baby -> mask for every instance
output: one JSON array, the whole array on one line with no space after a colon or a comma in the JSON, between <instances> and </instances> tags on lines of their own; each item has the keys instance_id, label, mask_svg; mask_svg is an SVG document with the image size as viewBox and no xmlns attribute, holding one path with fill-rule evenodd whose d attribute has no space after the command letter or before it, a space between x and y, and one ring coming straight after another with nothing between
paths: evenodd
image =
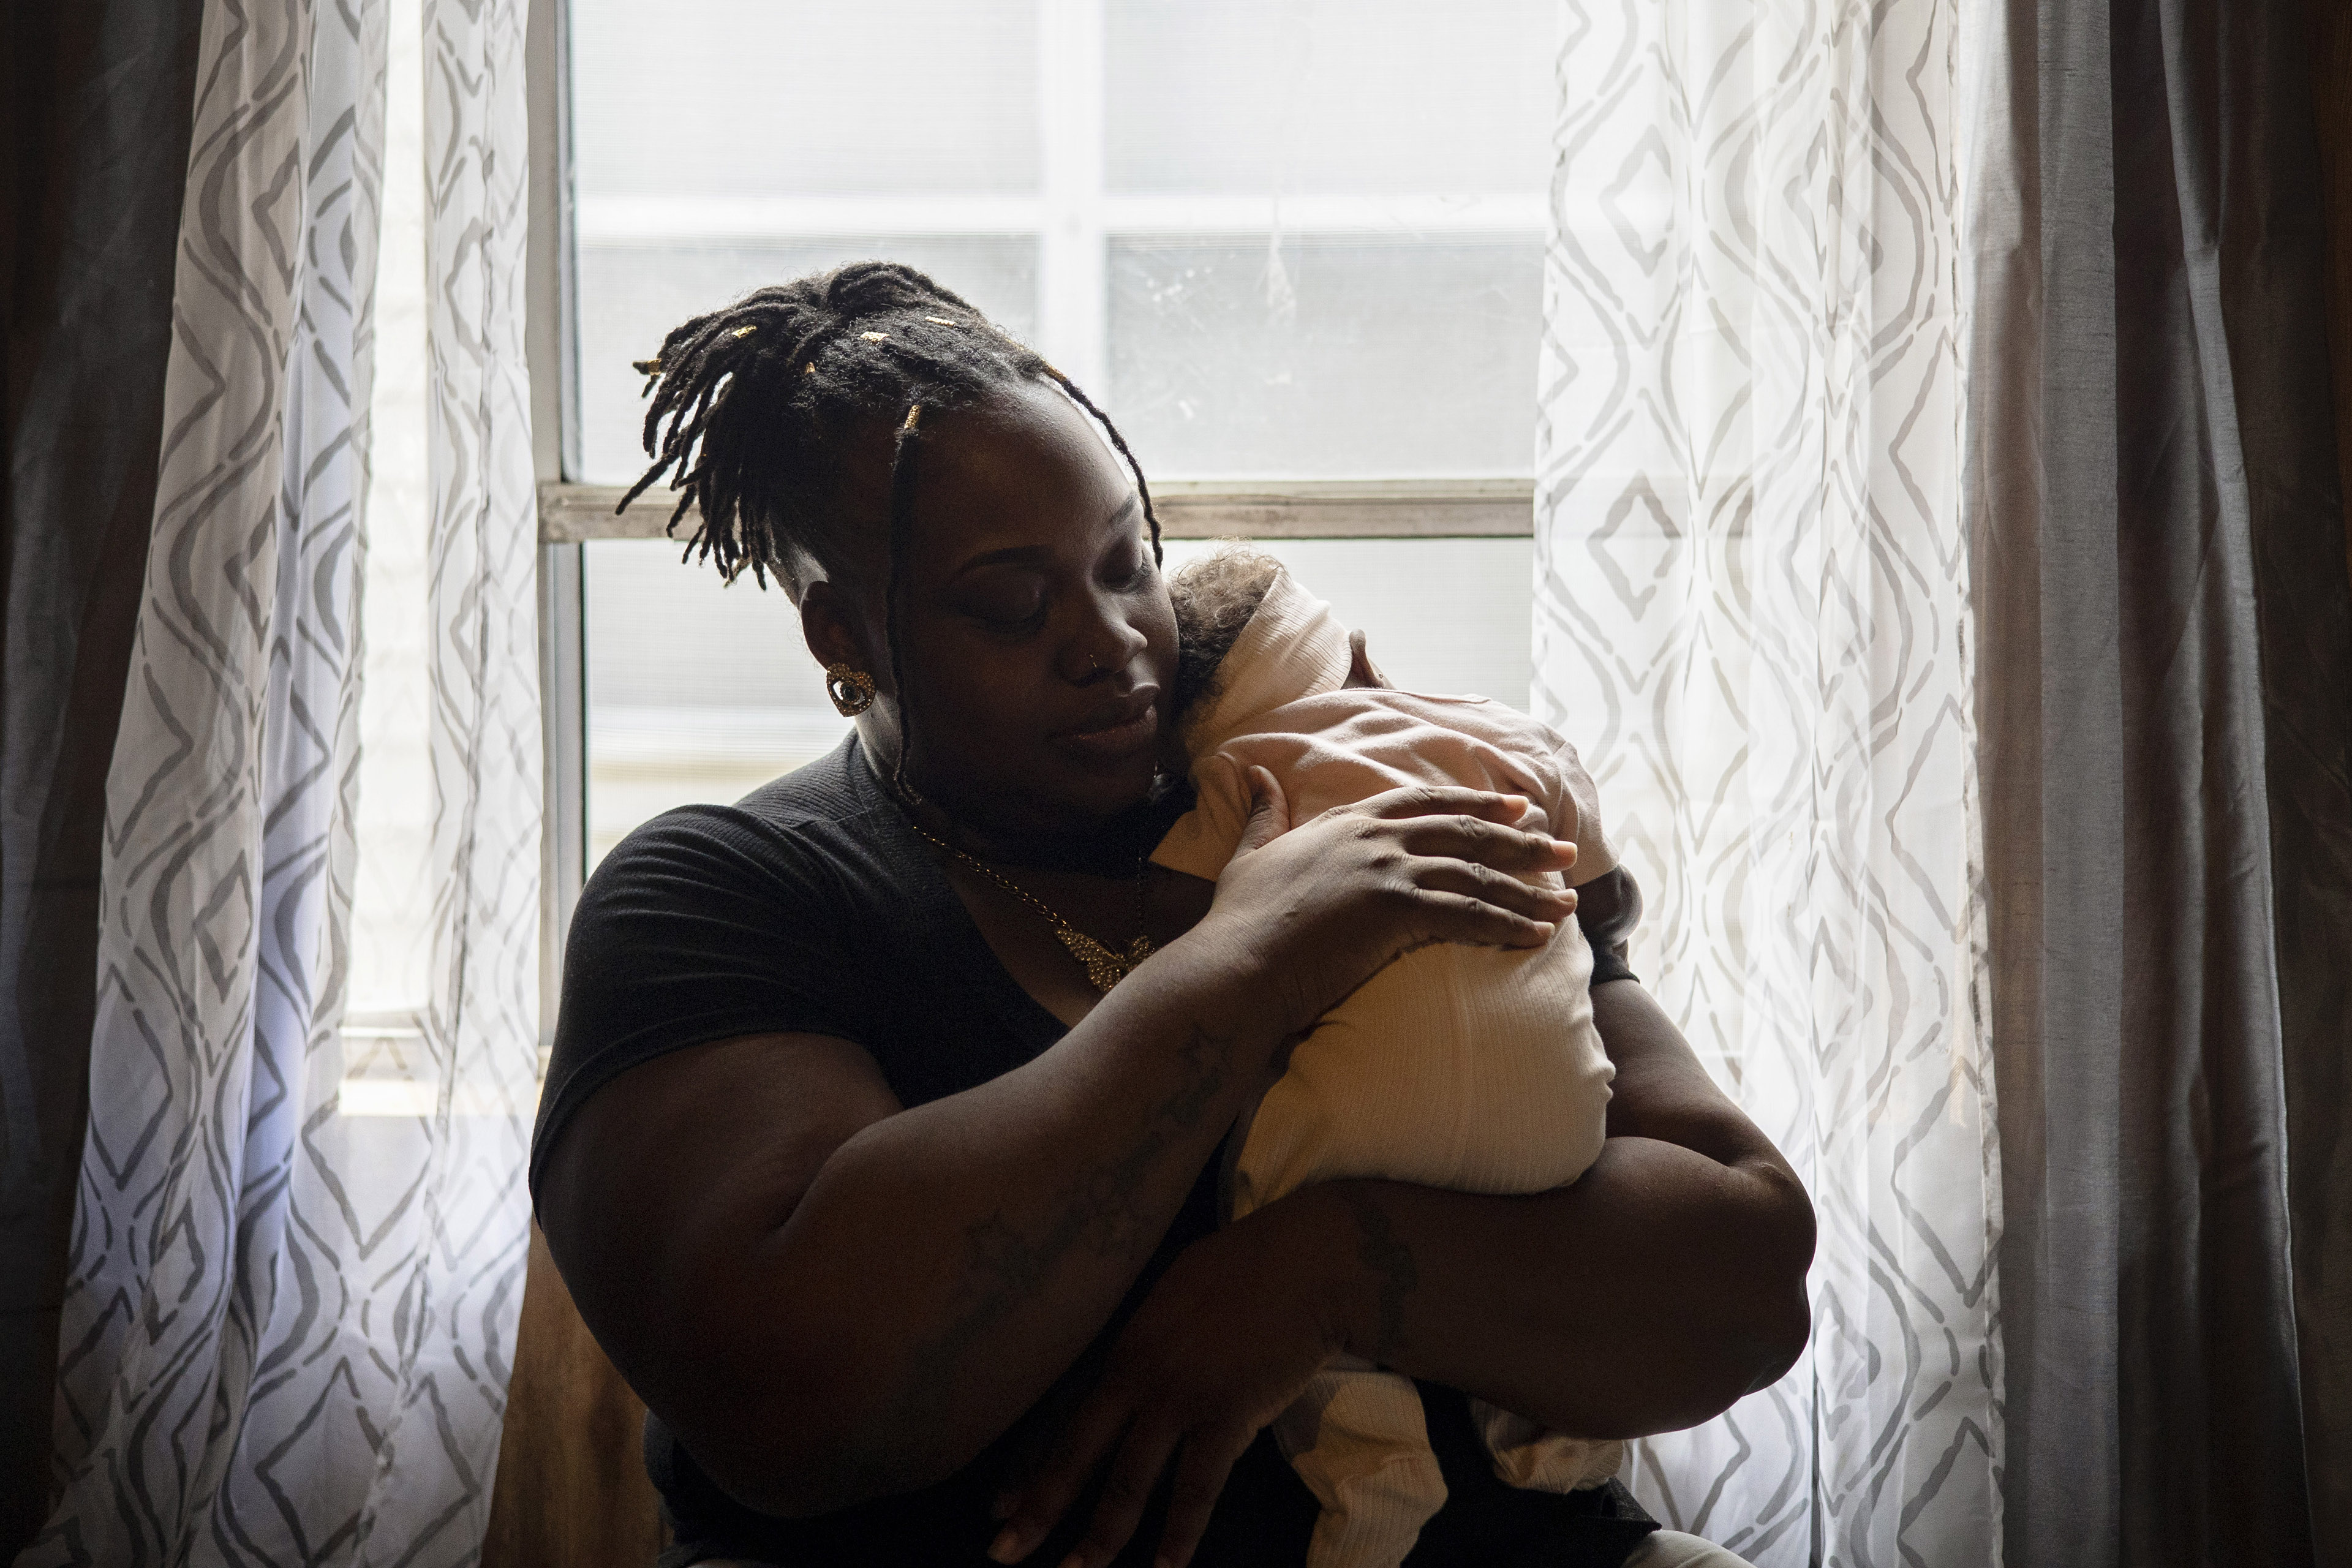
<instances>
[{"instance_id":1,"label":"baby","mask_svg":"<svg viewBox=\"0 0 2352 1568\"><path fill-rule=\"evenodd\" d=\"M1518 951L1440 943L1399 956L1318 1022L1236 1136L1228 1187L1235 1219L1310 1182L1369 1176L1486 1194L1532 1194L1573 1182L1600 1153L1612 1072L1591 1020L1591 951L1572 920L1542 949ZM1293 822L1406 784L1454 784L1524 795L1548 816L1550 833L1579 846L1570 881L1584 883L1613 868L1591 783L1566 742L1532 720L1480 698L1432 696L1378 688L1356 666L1347 629L1271 557L1231 548L1179 573L1171 584L1181 637L1175 701L1198 799L1151 858L1171 868L1213 879L1232 857L1251 811L1246 769L1265 765L1281 784ZM1311 1568L1394 1568L1446 1495L1412 1382L1353 1357L1331 1361L1275 1425L1277 1440L1322 1507L1310 1553ZM1621 1466L1622 1444L1576 1440L1474 1399L1470 1405L1500 1479L1515 1486L1561 1492L1606 1482Z\"/></svg>"}]
</instances>

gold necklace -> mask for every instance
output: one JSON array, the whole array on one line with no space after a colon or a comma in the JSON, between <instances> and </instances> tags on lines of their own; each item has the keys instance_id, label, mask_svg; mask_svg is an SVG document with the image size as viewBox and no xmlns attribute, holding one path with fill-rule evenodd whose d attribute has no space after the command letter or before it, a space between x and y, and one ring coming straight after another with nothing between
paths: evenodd
<instances>
[{"instance_id":1,"label":"gold necklace","mask_svg":"<svg viewBox=\"0 0 2352 1568\"><path fill-rule=\"evenodd\" d=\"M954 856L1042 914L1060 942L1083 967L1090 983L1100 993L1107 994L1153 952L1154 945L1142 931L1146 915L1144 889L1145 861L1139 856L1136 878L1138 934L1123 953L1085 933L1037 897L965 850L950 844L916 823L909 812L906 816L909 826L922 838Z\"/></svg>"}]
</instances>

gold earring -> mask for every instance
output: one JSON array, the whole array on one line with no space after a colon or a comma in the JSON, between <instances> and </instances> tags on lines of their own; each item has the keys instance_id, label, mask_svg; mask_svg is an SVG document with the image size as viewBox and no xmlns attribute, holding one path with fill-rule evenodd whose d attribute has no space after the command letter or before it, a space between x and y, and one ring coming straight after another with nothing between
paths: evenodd
<instances>
[{"instance_id":1,"label":"gold earring","mask_svg":"<svg viewBox=\"0 0 2352 1568\"><path fill-rule=\"evenodd\" d=\"M845 717L855 716L866 710L875 700L876 687L871 676L844 662L835 662L825 667L825 685L828 695L840 714Z\"/></svg>"}]
</instances>

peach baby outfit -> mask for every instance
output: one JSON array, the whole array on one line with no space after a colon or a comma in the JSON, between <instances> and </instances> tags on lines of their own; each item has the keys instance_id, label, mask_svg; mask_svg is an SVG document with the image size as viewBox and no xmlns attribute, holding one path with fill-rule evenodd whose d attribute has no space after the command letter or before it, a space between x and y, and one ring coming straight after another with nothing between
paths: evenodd
<instances>
[{"instance_id":1,"label":"peach baby outfit","mask_svg":"<svg viewBox=\"0 0 2352 1568\"><path fill-rule=\"evenodd\" d=\"M1533 1194L1573 1182L1599 1154L1612 1070L1591 1022L1590 949L1572 919L1540 950L1435 944L1396 958L1316 1024L1249 1121L1232 1175L1233 1218L1317 1181L1368 1176L1485 1194ZM1213 879L1232 857L1251 811L1245 769L1262 764L1280 781L1293 822L1407 784L1455 784L1527 795L1580 852L1568 879L1580 884L1613 868L1591 782L1562 738L1523 715L1482 699L1344 687L1351 658L1345 627L1284 571L1218 668L1217 685L1183 723L1198 803L1173 827L1151 858L1176 870ZM1350 1356L1328 1363L1275 1426L1278 1441L1323 1508L1310 1551L1311 1568L1393 1568L1446 1495L1412 1381ZM1622 1444L1570 1438L1474 1398L1471 1407L1499 1478L1514 1486L1560 1492L1604 1483L1622 1464Z\"/></svg>"}]
</instances>

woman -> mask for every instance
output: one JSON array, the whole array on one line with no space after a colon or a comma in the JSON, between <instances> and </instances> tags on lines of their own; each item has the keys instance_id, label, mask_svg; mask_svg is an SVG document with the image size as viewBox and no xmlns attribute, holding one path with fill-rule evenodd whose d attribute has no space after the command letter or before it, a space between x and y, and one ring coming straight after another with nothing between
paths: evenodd
<instances>
[{"instance_id":1,"label":"woman","mask_svg":"<svg viewBox=\"0 0 2352 1568\"><path fill-rule=\"evenodd\" d=\"M1411 791L1294 826L1266 778L1246 849L1214 885L1151 870L1143 860L1177 805L1153 793L1176 643L1147 491L1097 437L1085 395L954 296L904 268L866 263L758 294L672 332L658 359L647 439L704 519L696 542L727 575L778 576L856 735L838 752L727 808L688 808L650 823L609 856L583 894L570 936L561 1020L530 1168L540 1219L586 1322L651 1408L646 1454L688 1562L1298 1563L1316 1506L1259 1433L1331 1353L1360 1353L1421 1379L1453 1498L1423 1534L1414 1563L1622 1562L1649 1528L1619 1489L1559 1497L1506 1489L1474 1463L1459 1390L1587 1436L1629 1436L1691 1425L1779 1376L1803 1345L1812 1216L1786 1163L1713 1086L1636 981L1594 977L1595 1016L1618 1071L1606 1152L1571 1188L1499 1199L1372 1182L1328 1183L1215 1229L1212 1158L1234 1116L1278 1068L1282 1044L1398 952L1429 941L1535 944L1574 902L1512 874L1559 865L1561 847L1515 828L1519 801L1461 790ZM1609 947L1608 910L1580 912Z\"/></svg>"}]
</instances>

